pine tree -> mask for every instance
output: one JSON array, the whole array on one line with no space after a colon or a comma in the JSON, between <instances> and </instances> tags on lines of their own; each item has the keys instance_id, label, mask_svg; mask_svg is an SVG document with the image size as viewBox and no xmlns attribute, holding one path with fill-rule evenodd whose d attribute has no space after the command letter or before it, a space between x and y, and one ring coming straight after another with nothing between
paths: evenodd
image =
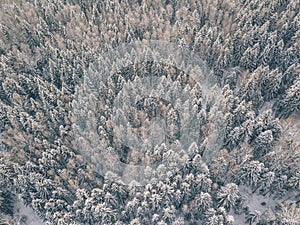
<instances>
[{"instance_id":1,"label":"pine tree","mask_svg":"<svg viewBox=\"0 0 300 225\"><path fill-rule=\"evenodd\" d=\"M262 174L264 171L264 164L259 162L260 161L250 161L250 162L242 166L239 173L240 174L239 178L241 182L249 185L253 187L255 187L257 186Z\"/></svg>"},{"instance_id":2,"label":"pine tree","mask_svg":"<svg viewBox=\"0 0 300 225\"><path fill-rule=\"evenodd\" d=\"M277 97L280 93L280 87L282 76L278 69L276 69L272 71L264 76L261 77L260 81L261 85L261 89L262 95L266 101L272 100L273 99Z\"/></svg>"},{"instance_id":3,"label":"pine tree","mask_svg":"<svg viewBox=\"0 0 300 225\"><path fill-rule=\"evenodd\" d=\"M240 62L241 66L242 66L246 69L247 69L252 72L253 71L257 68L258 64L258 62L257 60L259 55L260 49L260 47L258 43L252 47L248 47L241 58Z\"/></svg>"},{"instance_id":4,"label":"pine tree","mask_svg":"<svg viewBox=\"0 0 300 225\"><path fill-rule=\"evenodd\" d=\"M288 203L281 204L281 209L279 213L278 211L277 218L278 222L284 224L289 224L294 225L299 224L300 220L300 211L299 207L297 207L296 203L292 202L286 202Z\"/></svg>"},{"instance_id":5,"label":"pine tree","mask_svg":"<svg viewBox=\"0 0 300 225\"><path fill-rule=\"evenodd\" d=\"M300 93L300 79L298 78L296 82L286 91L286 96L275 106L276 116L278 116L286 118L292 114L294 112L295 112L299 111L300 107Z\"/></svg>"},{"instance_id":6,"label":"pine tree","mask_svg":"<svg viewBox=\"0 0 300 225\"><path fill-rule=\"evenodd\" d=\"M219 206L222 206L228 209L228 210L233 206L234 206L240 197L239 190L238 191L238 186L234 183L230 183L223 187L222 186L221 190L217 195L219 202Z\"/></svg>"},{"instance_id":7,"label":"pine tree","mask_svg":"<svg viewBox=\"0 0 300 225\"><path fill-rule=\"evenodd\" d=\"M259 134L259 135L255 140L255 144L253 153L256 158L258 159L266 154L270 151L272 147L274 142L274 138L271 130L267 130Z\"/></svg>"}]
</instances>

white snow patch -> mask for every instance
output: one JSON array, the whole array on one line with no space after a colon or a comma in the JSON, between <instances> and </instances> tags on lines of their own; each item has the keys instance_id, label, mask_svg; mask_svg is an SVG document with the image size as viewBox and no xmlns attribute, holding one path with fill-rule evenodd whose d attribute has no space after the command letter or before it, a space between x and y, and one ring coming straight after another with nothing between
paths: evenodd
<instances>
[{"instance_id":1,"label":"white snow patch","mask_svg":"<svg viewBox=\"0 0 300 225\"><path fill-rule=\"evenodd\" d=\"M36 214L31 207L29 207L25 206L23 202L22 202L20 198L19 197L15 203L15 212L14 214L18 216L24 216L26 217L26 221L25 224L28 225L45 225L45 224Z\"/></svg>"},{"instance_id":2,"label":"white snow patch","mask_svg":"<svg viewBox=\"0 0 300 225\"><path fill-rule=\"evenodd\" d=\"M252 192L251 188L244 185L239 185L239 190L245 201L244 205L249 207L249 211L250 215L251 213L255 214L255 212L259 212L260 216L261 215L265 212L270 211L274 211L275 206L282 201L272 199L272 197L260 195L256 193L252 193ZM246 224L245 220L246 222L245 214L237 215L231 209L230 214L230 215L234 216L234 224L237 225Z\"/></svg>"}]
</instances>

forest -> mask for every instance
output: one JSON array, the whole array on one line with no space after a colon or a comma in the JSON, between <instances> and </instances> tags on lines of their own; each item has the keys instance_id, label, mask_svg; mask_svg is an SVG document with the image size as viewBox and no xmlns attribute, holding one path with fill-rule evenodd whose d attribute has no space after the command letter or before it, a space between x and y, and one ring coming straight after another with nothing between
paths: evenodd
<instances>
[{"instance_id":1,"label":"forest","mask_svg":"<svg viewBox=\"0 0 300 225\"><path fill-rule=\"evenodd\" d=\"M294 0L45 0L0 0L0 225L187 225L300 225L300 0Z\"/></svg>"}]
</instances>

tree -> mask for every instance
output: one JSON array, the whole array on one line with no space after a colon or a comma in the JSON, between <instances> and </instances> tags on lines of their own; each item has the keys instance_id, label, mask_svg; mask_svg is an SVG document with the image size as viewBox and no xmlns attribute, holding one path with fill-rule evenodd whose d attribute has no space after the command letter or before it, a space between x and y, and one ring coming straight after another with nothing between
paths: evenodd
<instances>
[{"instance_id":1,"label":"tree","mask_svg":"<svg viewBox=\"0 0 300 225\"><path fill-rule=\"evenodd\" d=\"M259 136L255 139L254 143L255 141L254 149L253 153L255 158L260 159L258 158L262 157L270 151L273 146L274 140L273 134L271 130L267 130L259 134Z\"/></svg>"},{"instance_id":2,"label":"tree","mask_svg":"<svg viewBox=\"0 0 300 225\"><path fill-rule=\"evenodd\" d=\"M117 208L119 204L118 203L116 196L113 195L108 192L107 192L104 197L104 201L107 205L112 207L113 208Z\"/></svg>"},{"instance_id":3,"label":"tree","mask_svg":"<svg viewBox=\"0 0 300 225\"><path fill-rule=\"evenodd\" d=\"M216 213L216 210L212 208L211 208L207 210L205 214L205 224L210 225L214 225L219 224L220 220L220 219Z\"/></svg>"},{"instance_id":4,"label":"tree","mask_svg":"<svg viewBox=\"0 0 300 225\"><path fill-rule=\"evenodd\" d=\"M209 193L201 192L199 193L201 194L197 194L195 198L195 201L196 205L198 208L200 212L204 212L208 209L212 207L213 203L213 200L210 194Z\"/></svg>"},{"instance_id":5,"label":"tree","mask_svg":"<svg viewBox=\"0 0 300 225\"><path fill-rule=\"evenodd\" d=\"M116 217L114 210L113 210L104 203L99 203L94 207L92 211L88 210L87 211L86 213L91 212L93 212L93 217L94 217L99 221L101 221L101 223L111 223L113 222L115 217ZM87 216L87 214L84 215Z\"/></svg>"},{"instance_id":6,"label":"tree","mask_svg":"<svg viewBox=\"0 0 300 225\"><path fill-rule=\"evenodd\" d=\"M163 209L163 217L162 215L163 220L170 224L171 223L175 220L176 210L174 206L172 204L169 208L168 206Z\"/></svg>"},{"instance_id":7,"label":"tree","mask_svg":"<svg viewBox=\"0 0 300 225\"><path fill-rule=\"evenodd\" d=\"M266 101L272 100L273 99L277 97L280 93L279 93L281 85L282 75L283 74L279 72L279 69L275 69L261 77L260 82L261 89L262 95Z\"/></svg>"},{"instance_id":8,"label":"tree","mask_svg":"<svg viewBox=\"0 0 300 225\"><path fill-rule=\"evenodd\" d=\"M242 144L245 139L246 135L246 130L243 126L239 126L237 127L236 127L232 130L231 131L227 137L227 141L226 146L229 148L227 149L232 149L236 146L238 146Z\"/></svg>"},{"instance_id":9,"label":"tree","mask_svg":"<svg viewBox=\"0 0 300 225\"><path fill-rule=\"evenodd\" d=\"M298 207L297 207L296 203L292 202L285 202L287 203L280 204L280 210L277 214L277 221L282 224L287 225L296 225L300 223L300 208Z\"/></svg>"},{"instance_id":10,"label":"tree","mask_svg":"<svg viewBox=\"0 0 300 225\"><path fill-rule=\"evenodd\" d=\"M131 219L130 225L141 225L140 221L138 221L140 220L136 218L132 220Z\"/></svg>"},{"instance_id":11,"label":"tree","mask_svg":"<svg viewBox=\"0 0 300 225\"><path fill-rule=\"evenodd\" d=\"M275 177L275 173L271 171L268 172L264 174L263 175L261 187L264 191L269 189L270 191L270 188L274 181Z\"/></svg>"},{"instance_id":12,"label":"tree","mask_svg":"<svg viewBox=\"0 0 300 225\"><path fill-rule=\"evenodd\" d=\"M248 47L241 58L240 63L240 65L252 72L253 71L255 70L258 64L258 62L257 60L259 55L260 49L259 42L252 47Z\"/></svg>"},{"instance_id":13,"label":"tree","mask_svg":"<svg viewBox=\"0 0 300 225\"><path fill-rule=\"evenodd\" d=\"M228 169L229 161L228 163L229 156L228 152L226 149L222 149L215 158L209 166L209 170L211 175L216 179L216 182L224 182L227 176L226 175Z\"/></svg>"},{"instance_id":14,"label":"tree","mask_svg":"<svg viewBox=\"0 0 300 225\"><path fill-rule=\"evenodd\" d=\"M299 79L300 65L299 63L294 63L285 70L282 77L282 82L281 86L282 92L284 92L290 87L294 84L295 80L296 82L298 77Z\"/></svg>"},{"instance_id":15,"label":"tree","mask_svg":"<svg viewBox=\"0 0 300 225\"><path fill-rule=\"evenodd\" d=\"M229 210L231 207L235 205L240 196L239 192L238 187L235 183L230 183L223 187L222 186L221 190L217 195L217 197L219 201L219 206L225 207L225 208Z\"/></svg>"},{"instance_id":16,"label":"tree","mask_svg":"<svg viewBox=\"0 0 300 225\"><path fill-rule=\"evenodd\" d=\"M260 83L260 79L261 73L263 69L262 67L258 67L255 71L252 72L250 77L248 81L244 86L241 92L241 98L246 101L248 102L251 101L254 108L255 109L259 109L263 103L263 100L261 92Z\"/></svg>"},{"instance_id":17,"label":"tree","mask_svg":"<svg viewBox=\"0 0 300 225\"><path fill-rule=\"evenodd\" d=\"M245 183L252 186L252 187L256 187L260 178L261 178L261 174L263 173L264 169L264 164L259 162L260 161L250 161L249 163L245 163L241 168L239 174L240 174L239 178L242 183Z\"/></svg>"},{"instance_id":18,"label":"tree","mask_svg":"<svg viewBox=\"0 0 300 225\"><path fill-rule=\"evenodd\" d=\"M296 171L294 175L290 178L288 180L288 185L291 187L297 189L295 190L300 190L300 172L298 171Z\"/></svg>"},{"instance_id":19,"label":"tree","mask_svg":"<svg viewBox=\"0 0 300 225\"><path fill-rule=\"evenodd\" d=\"M286 94L284 98L278 102L278 104L274 106L275 108L275 114L277 117L281 117L286 118L292 114L294 112L296 112L300 110L300 78L298 78L296 82L286 91Z\"/></svg>"},{"instance_id":20,"label":"tree","mask_svg":"<svg viewBox=\"0 0 300 225\"><path fill-rule=\"evenodd\" d=\"M273 113L271 109L264 112L260 113L258 117L251 123L248 129L249 134L249 138L248 143L254 147L255 147L255 140L261 133L266 131L268 130L272 131L272 135L274 139L274 141L279 139L281 132L281 128L280 123L278 118L273 118L272 113Z\"/></svg>"},{"instance_id":21,"label":"tree","mask_svg":"<svg viewBox=\"0 0 300 225\"><path fill-rule=\"evenodd\" d=\"M178 217L174 222L173 220L172 225L184 225L184 218L183 217Z\"/></svg>"},{"instance_id":22,"label":"tree","mask_svg":"<svg viewBox=\"0 0 300 225\"><path fill-rule=\"evenodd\" d=\"M44 208L45 200L41 199L36 198L38 199L33 199L32 202L32 207L35 212L39 215L41 215L41 213L45 212Z\"/></svg>"},{"instance_id":23,"label":"tree","mask_svg":"<svg viewBox=\"0 0 300 225\"><path fill-rule=\"evenodd\" d=\"M261 212L257 210L255 210L252 214L252 212L247 215L246 218L246 223L247 221L250 225L259 221L261 216Z\"/></svg>"},{"instance_id":24,"label":"tree","mask_svg":"<svg viewBox=\"0 0 300 225\"><path fill-rule=\"evenodd\" d=\"M153 192L150 198L150 201L152 205L152 209L155 210L159 209L161 208L161 204L162 198L160 194L155 192Z\"/></svg>"},{"instance_id":25,"label":"tree","mask_svg":"<svg viewBox=\"0 0 300 225\"><path fill-rule=\"evenodd\" d=\"M229 224L224 207L231 207L226 181L231 180L280 193L299 189L298 148L287 148L285 142L293 128L289 128L281 133L280 121L274 117L288 118L294 112L299 112L299 18L299 1L243 0L236 4L223 0L208 1L112 0L99 1L91 0L20 1L2 0L0 4L1 11L0 36L0 130L6 150L1 156L0 181L1 210L12 206L6 199L13 199L11 193L15 191L21 195L25 204L31 207L44 218L46 224L159 224ZM168 142L153 149L146 143L141 144L143 137L131 140L140 147L124 146L123 139L148 132L140 121L145 119L147 124L158 112L167 123ZM157 39L193 47L193 53L201 55L208 65L200 60L193 60L190 54L182 56L179 51L173 54L165 43L157 45L149 39ZM163 79L158 88L152 90L150 96L160 96L176 102L175 107L168 103L164 105L152 97L139 95L153 84L146 87L141 79L147 77ZM106 169L121 172L123 179L146 174L145 186L133 182L128 188L118 176L96 173ZM144 171L138 171L140 167L126 164L131 160L136 164L160 164L157 170L149 168ZM2 170L7 161L17 162L13 170ZM140 98L148 99L148 105L143 103L144 110L137 110ZM274 103L275 116L272 111L262 112ZM290 223L291 219L282 222L278 213L278 221L272 223ZM117 118L125 127L116 128ZM75 139L83 143L79 149ZM74 136L75 131L86 138ZM216 83L214 91L207 90ZM135 39L143 41L135 46ZM74 122L73 116L82 118ZM196 84L200 78L202 87ZM119 105L115 104L117 99L122 101ZM85 163L84 157L93 164ZM87 133L84 128L94 130ZM96 150L100 146L105 152ZM185 126L190 130L183 133ZM217 191L221 184L226 186ZM196 212L202 206L202 213ZM175 216L174 208L179 210ZM121 116L115 117L114 112Z\"/></svg>"},{"instance_id":26,"label":"tree","mask_svg":"<svg viewBox=\"0 0 300 225\"><path fill-rule=\"evenodd\" d=\"M2 216L1 214L6 215L13 215L13 206L14 202L12 201L16 198L15 197L12 193L7 190L3 189L6 188L1 185L0 195L0 217Z\"/></svg>"}]
</instances>

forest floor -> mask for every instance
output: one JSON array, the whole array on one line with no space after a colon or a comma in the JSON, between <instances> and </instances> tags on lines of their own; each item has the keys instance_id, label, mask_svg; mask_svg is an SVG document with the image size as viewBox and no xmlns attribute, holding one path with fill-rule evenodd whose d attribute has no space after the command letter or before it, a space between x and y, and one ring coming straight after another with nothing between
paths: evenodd
<instances>
[{"instance_id":1,"label":"forest floor","mask_svg":"<svg viewBox=\"0 0 300 225\"><path fill-rule=\"evenodd\" d=\"M25 224L28 225L44 225L43 221L40 219L38 215L36 215L36 214L31 207L28 207L24 205L20 198L18 198L18 199L15 203L14 210L15 220L17 220L17 218L15 217L21 218L21 217L25 218ZM20 224L22 224L21 222Z\"/></svg>"},{"instance_id":2,"label":"forest floor","mask_svg":"<svg viewBox=\"0 0 300 225\"><path fill-rule=\"evenodd\" d=\"M244 203L248 208L249 206L249 214L257 215L261 215L266 212L274 209L278 202L282 202L279 200L274 200L272 197L266 196L261 195L257 193L252 193L252 189L244 185L240 185L239 188L241 195L242 195L245 202ZM236 225L247 224L246 221L245 214L238 215L233 212L231 209L230 214L235 217L234 218L235 222L233 223Z\"/></svg>"}]
</instances>

